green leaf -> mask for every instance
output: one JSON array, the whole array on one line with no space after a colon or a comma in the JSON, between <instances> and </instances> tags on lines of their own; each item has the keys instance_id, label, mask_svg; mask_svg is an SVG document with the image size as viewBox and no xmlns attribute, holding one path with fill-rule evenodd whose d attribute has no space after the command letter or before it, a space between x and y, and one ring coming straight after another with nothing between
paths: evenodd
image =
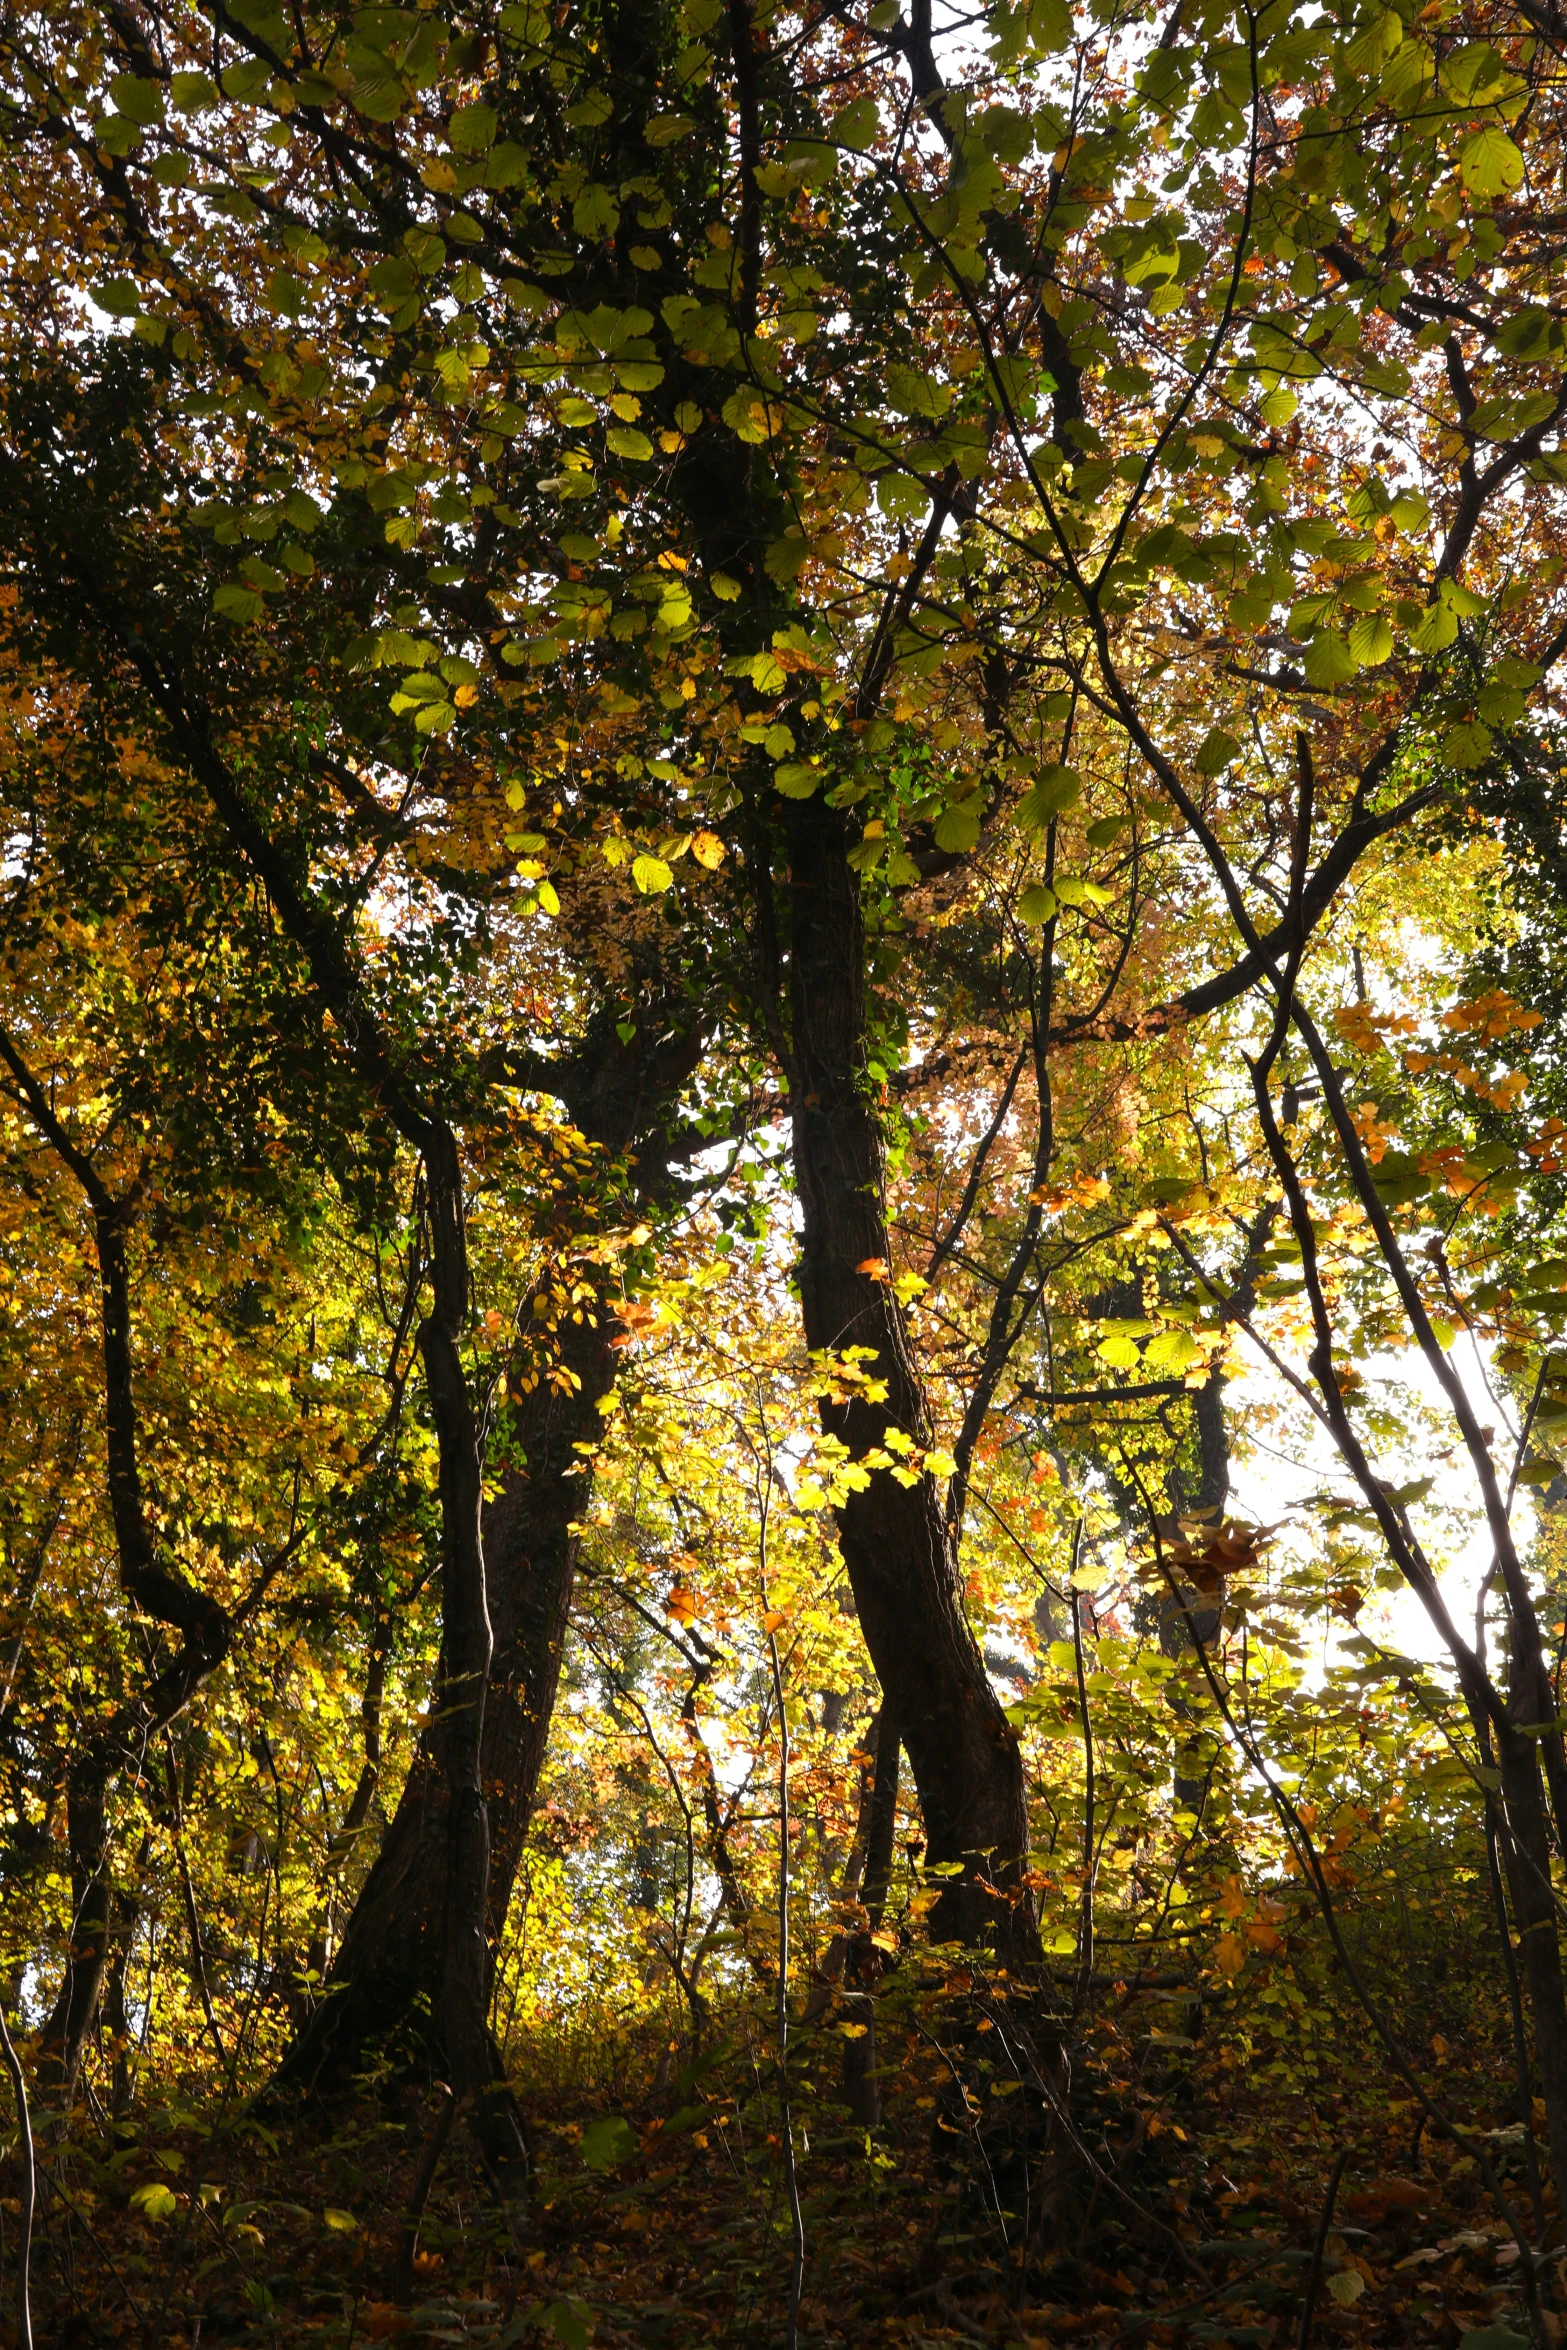
<instances>
[{"instance_id":1,"label":"green leaf","mask_svg":"<svg viewBox=\"0 0 1567 2350\"><path fill-rule=\"evenodd\" d=\"M355 2231L359 2224L354 2215L344 2210L333 2207L325 2207L322 2215L324 2223L328 2230L345 2233Z\"/></svg>"},{"instance_id":2,"label":"green leaf","mask_svg":"<svg viewBox=\"0 0 1567 2350\"><path fill-rule=\"evenodd\" d=\"M1046 884L1033 885L1022 893L1018 906L1019 919L1030 925L1042 925L1050 920L1057 911L1058 902L1053 891Z\"/></svg>"},{"instance_id":3,"label":"green leaf","mask_svg":"<svg viewBox=\"0 0 1567 2350\"><path fill-rule=\"evenodd\" d=\"M1476 721L1462 723L1450 729L1442 740L1441 751L1444 762L1462 771L1468 771L1483 765L1494 749L1494 739L1488 727Z\"/></svg>"},{"instance_id":4,"label":"green leaf","mask_svg":"<svg viewBox=\"0 0 1567 2350\"><path fill-rule=\"evenodd\" d=\"M1077 771L1065 765L1055 764L1044 769L1018 806L1016 820L1022 829L1029 832L1042 831L1052 820L1075 802L1081 794L1082 780Z\"/></svg>"},{"instance_id":5,"label":"green leaf","mask_svg":"<svg viewBox=\"0 0 1567 2350\"><path fill-rule=\"evenodd\" d=\"M129 156L139 143L140 127L127 116L111 114L97 118L93 126L93 133L96 144L107 153L119 159Z\"/></svg>"},{"instance_id":6,"label":"green leaf","mask_svg":"<svg viewBox=\"0 0 1567 2350\"><path fill-rule=\"evenodd\" d=\"M141 305L141 291L134 280L127 276L118 276L108 281L94 293L93 298L99 308L112 316L129 317L135 316Z\"/></svg>"},{"instance_id":7,"label":"green leaf","mask_svg":"<svg viewBox=\"0 0 1567 2350\"><path fill-rule=\"evenodd\" d=\"M224 70L221 76L221 86L224 93L236 102L251 103L266 90L272 78L270 68L263 60L252 58L240 61Z\"/></svg>"},{"instance_id":8,"label":"green leaf","mask_svg":"<svg viewBox=\"0 0 1567 2350\"><path fill-rule=\"evenodd\" d=\"M1204 1350L1186 1331L1177 1329L1164 1331L1152 1339L1146 1351L1146 1360L1148 1367L1161 1373L1179 1375L1204 1359Z\"/></svg>"},{"instance_id":9,"label":"green leaf","mask_svg":"<svg viewBox=\"0 0 1567 2350\"><path fill-rule=\"evenodd\" d=\"M605 2171L627 2160L636 2150L637 2140L629 2122L622 2115L598 2120L584 2129L579 2149L585 2163L594 2171ZM663 867L667 881L657 884L659 888L667 886L668 867Z\"/></svg>"},{"instance_id":10,"label":"green leaf","mask_svg":"<svg viewBox=\"0 0 1567 2350\"><path fill-rule=\"evenodd\" d=\"M1440 651L1452 643L1458 635L1458 616L1446 602L1438 602L1430 605L1409 631L1409 640L1413 648L1424 653Z\"/></svg>"},{"instance_id":11,"label":"green leaf","mask_svg":"<svg viewBox=\"0 0 1567 2350\"><path fill-rule=\"evenodd\" d=\"M1313 636L1306 649L1303 666L1307 682L1315 687L1325 687L1346 682L1355 675L1358 663L1346 639L1332 630L1322 630Z\"/></svg>"},{"instance_id":12,"label":"green leaf","mask_svg":"<svg viewBox=\"0 0 1567 2350\"><path fill-rule=\"evenodd\" d=\"M177 2210L177 2199L169 2187L160 2182L153 2182L136 2188L129 2198L130 2208L137 2210L154 2223L161 2223L171 2218Z\"/></svg>"},{"instance_id":13,"label":"green leaf","mask_svg":"<svg viewBox=\"0 0 1567 2350\"><path fill-rule=\"evenodd\" d=\"M1515 189L1523 178L1524 160L1518 147L1499 125L1491 124L1476 132L1462 144L1459 156L1460 172L1466 187L1475 195L1492 196Z\"/></svg>"},{"instance_id":14,"label":"green leaf","mask_svg":"<svg viewBox=\"0 0 1567 2350\"><path fill-rule=\"evenodd\" d=\"M1494 332L1498 349L1505 355L1514 358L1542 358L1559 343L1561 330L1548 309L1535 303L1524 307L1499 325Z\"/></svg>"},{"instance_id":15,"label":"green leaf","mask_svg":"<svg viewBox=\"0 0 1567 2350\"><path fill-rule=\"evenodd\" d=\"M606 445L612 453L627 460L646 461L653 456L653 444L648 435L628 425L614 425L606 431Z\"/></svg>"},{"instance_id":16,"label":"green leaf","mask_svg":"<svg viewBox=\"0 0 1567 2350\"><path fill-rule=\"evenodd\" d=\"M644 852L635 858L631 866L632 879L638 891L645 895L661 893L672 885L673 875L671 867L657 856Z\"/></svg>"},{"instance_id":17,"label":"green leaf","mask_svg":"<svg viewBox=\"0 0 1567 2350\"><path fill-rule=\"evenodd\" d=\"M969 853L977 846L981 832L984 810L983 794L976 794L945 809L934 825L934 837L937 847L950 853Z\"/></svg>"},{"instance_id":18,"label":"green leaf","mask_svg":"<svg viewBox=\"0 0 1567 2350\"><path fill-rule=\"evenodd\" d=\"M1241 745L1237 739L1221 727L1216 726L1210 729L1198 751L1194 762L1197 772L1204 776L1216 776L1239 756Z\"/></svg>"},{"instance_id":19,"label":"green leaf","mask_svg":"<svg viewBox=\"0 0 1567 2350\"><path fill-rule=\"evenodd\" d=\"M493 145L498 127L498 116L494 107L480 103L472 103L454 108L448 128L448 140L451 147L460 152L474 154L485 151Z\"/></svg>"},{"instance_id":20,"label":"green leaf","mask_svg":"<svg viewBox=\"0 0 1567 2350\"><path fill-rule=\"evenodd\" d=\"M513 0L500 11L500 24L510 37L524 44L538 46L549 44L553 31L553 10L540 0Z\"/></svg>"},{"instance_id":21,"label":"green leaf","mask_svg":"<svg viewBox=\"0 0 1567 2350\"><path fill-rule=\"evenodd\" d=\"M1382 614L1366 614L1349 631L1348 641L1350 649L1362 667L1378 667L1392 655L1395 641L1391 627Z\"/></svg>"},{"instance_id":22,"label":"green leaf","mask_svg":"<svg viewBox=\"0 0 1567 2350\"><path fill-rule=\"evenodd\" d=\"M813 796L823 781L822 771L808 762L786 762L775 767L773 780L776 790L784 797L796 800L806 800Z\"/></svg>"},{"instance_id":23,"label":"green leaf","mask_svg":"<svg viewBox=\"0 0 1567 2350\"><path fill-rule=\"evenodd\" d=\"M592 182L575 199L572 209L573 226L583 238L600 239L612 236L620 221L620 208L607 186Z\"/></svg>"},{"instance_id":24,"label":"green leaf","mask_svg":"<svg viewBox=\"0 0 1567 2350\"><path fill-rule=\"evenodd\" d=\"M1527 706L1527 697L1521 689L1500 681L1488 681L1478 697L1478 714L1482 721L1493 726L1513 725L1522 717Z\"/></svg>"},{"instance_id":25,"label":"green leaf","mask_svg":"<svg viewBox=\"0 0 1567 2350\"><path fill-rule=\"evenodd\" d=\"M382 310L391 313L416 294L419 287L419 278L411 262L402 256L387 256L375 263L367 274L366 285Z\"/></svg>"},{"instance_id":26,"label":"green leaf","mask_svg":"<svg viewBox=\"0 0 1567 2350\"><path fill-rule=\"evenodd\" d=\"M157 81L122 72L113 77L110 88L118 113L143 128L162 121L164 112L164 91Z\"/></svg>"},{"instance_id":27,"label":"green leaf","mask_svg":"<svg viewBox=\"0 0 1567 2350\"><path fill-rule=\"evenodd\" d=\"M357 75L352 86L353 104L366 119L377 122L390 122L398 118L407 100L408 94L403 83L389 65L381 64ZM226 75L224 79L226 88L230 78Z\"/></svg>"},{"instance_id":28,"label":"green leaf","mask_svg":"<svg viewBox=\"0 0 1567 2350\"><path fill-rule=\"evenodd\" d=\"M867 96L852 101L840 109L828 125L827 136L837 144L857 152L863 152L873 144L879 130L879 112L874 98Z\"/></svg>"},{"instance_id":29,"label":"green leaf","mask_svg":"<svg viewBox=\"0 0 1567 2350\"><path fill-rule=\"evenodd\" d=\"M203 72L183 71L172 74L170 84L170 96L175 107L179 112L193 113L208 110L216 106L219 92L210 77Z\"/></svg>"},{"instance_id":30,"label":"green leaf","mask_svg":"<svg viewBox=\"0 0 1567 2350\"><path fill-rule=\"evenodd\" d=\"M720 412L723 420L744 444L760 446L780 428L783 418L782 408L749 386L742 386L726 399Z\"/></svg>"},{"instance_id":31,"label":"green leaf","mask_svg":"<svg viewBox=\"0 0 1567 2350\"><path fill-rule=\"evenodd\" d=\"M267 281L265 297L270 306L284 316L296 319L304 309L308 296L308 287L293 271L280 266L271 272Z\"/></svg>"},{"instance_id":32,"label":"green leaf","mask_svg":"<svg viewBox=\"0 0 1567 2350\"><path fill-rule=\"evenodd\" d=\"M265 609L263 596L258 592L235 583L227 583L216 590L213 599L213 609L221 615L240 622L251 622L261 617Z\"/></svg>"},{"instance_id":33,"label":"green leaf","mask_svg":"<svg viewBox=\"0 0 1567 2350\"><path fill-rule=\"evenodd\" d=\"M586 2350L592 2332L593 2314L589 2306L573 2296L547 2305L538 2306L528 2314L532 2324L555 2335L564 2350Z\"/></svg>"}]
</instances>

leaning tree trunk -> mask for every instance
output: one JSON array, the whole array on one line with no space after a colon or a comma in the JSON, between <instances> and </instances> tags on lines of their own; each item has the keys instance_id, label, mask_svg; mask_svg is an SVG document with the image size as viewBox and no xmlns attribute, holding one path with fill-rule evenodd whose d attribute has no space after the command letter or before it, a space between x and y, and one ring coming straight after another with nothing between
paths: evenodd
<instances>
[{"instance_id":1,"label":"leaning tree trunk","mask_svg":"<svg viewBox=\"0 0 1567 2350\"><path fill-rule=\"evenodd\" d=\"M561 1362L581 1383L567 1391L541 1382L516 1414L516 1436L527 1465L506 1469L498 1495L486 1505L483 1532L494 1649L484 1717L480 1767L490 1818L488 1941L492 1952L504 1927L545 1753L574 1581L577 1543L570 1529L584 1505L587 1470L578 1447L603 1432L598 1403L615 1382L617 1327L605 1307L598 1321L564 1326ZM421 1737L392 1822L348 1921L317 2006L284 2058L276 2083L306 2092L341 2088L363 2066L368 2051L397 2032L435 1986L439 1957L447 1833L445 1780L429 1731Z\"/></svg>"},{"instance_id":2,"label":"leaning tree trunk","mask_svg":"<svg viewBox=\"0 0 1567 2350\"><path fill-rule=\"evenodd\" d=\"M548 1738L575 1578L578 1542L570 1529L584 1514L593 1475L587 1447L603 1435L601 1403L614 1387L623 1335L606 1278L578 1321L562 1321L556 1340L565 1386L543 1379L513 1405L511 1431L523 1465L507 1467L483 1518L483 1543L494 1648L484 1716L480 1771L489 1806L490 1840L487 1934L492 1961L504 1927L531 1817ZM392 1821L349 1919L318 2004L283 2059L275 2085L304 2093L341 2088L363 2067L368 2051L398 2032L435 1988L443 1903L447 1795L439 1757L428 1732L421 1738ZM613 1160L630 1155L638 1198L654 1200L668 1188L669 1120L700 1048L700 1030L673 1021L665 1034L656 987L649 986L643 1031L628 1042L606 1018L554 1079L581 1131ZM581 1235L562 1235L563 1255Z\"/></svg>"},{"instance_id":3,"label":"leaning tree trunk","mask_svg":"<svg viewBox=\"0 0 1567 2350\"><path fill-rule=\"evenodd\" d=\"M803 1221L799 1278L806 1339L812 1350L870 1349L876 1360L863 1366L886 1385L885 1401L868 1402L852 1387L822 1407L823 1426L857 1459L879 1447L889 1423L923 1446L933 1442L933 1422L911 1354L904 1314L884 1277L890 1253L881 1131L868 1070L865 948L859 879L847 861L850 838L844 817L815 800L791 811L789 956L792 1147ZM839 1538L867 1645L911 1765L932 1863L959 1866L930 1916L935 1936L991 1946L1002 1959L1024 1965L1038 1955L1037 1926L1025 1875L1030 1826L1019 1743L991 1686L965 1611L957 1546L933 1475L906 1487L883 1470L838 1510Z\"/></svg>"}]
</instances>

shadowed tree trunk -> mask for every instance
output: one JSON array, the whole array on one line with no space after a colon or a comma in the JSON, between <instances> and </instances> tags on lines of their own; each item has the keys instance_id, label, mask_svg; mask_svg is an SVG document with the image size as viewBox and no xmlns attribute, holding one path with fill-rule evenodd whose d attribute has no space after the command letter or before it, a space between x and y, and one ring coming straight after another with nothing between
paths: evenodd
<instances>
[{"instance_id":1,"label":"shadowed tree trunk","mask_svg":"<svg viewBox=\"0 0 1567 2350\"><path fill-rule=\"evenodd\" d=\"M46 2077L52 2074L69 2096L74 2091L86 2039L96 2016L110 1955L114 1900L108 1869L106 1806L102 1788L73 1772L67 1786L67 1827L72 1886L72 1915L63 1975L54 2005L41 2036L40 2051Z\"/></svg>"},{"instance_id":2,"label":"shadowed tree trunk","mask_svg":"<svg viewBox=\"0 0 1567 2350\"><path fill-rule=\"evenodd\" d=\"M623 1335L607 1277L579 1321L562 1320L556 1340L558 1380L543 1379L511 1407L510 1433L522 1461L501 1471L498 1494L484 1506L483 1541L494 1646L479 1764L490 1820L486 1987L524 1847L546 1749L575 1579L578 1540L570 1529L583 1515L591 1489L592 1464L579 1447L597 1442L604 1427L599 1405L614 1387ZM318 2005L286 2054L275 2083L305 2093L340 2089L364 2066L368 2052L400 2029L435 1986L445 1884L446 1793L435 1745L428 1731L421 1737L393 1819L351 1914ZM606 1022L548 1082L559 1090L581 1131L614 1159L636 1149L633 1179L641 1197L657 1196L667 1188L670 1145L666 1129L699 1047L699 1034L688 1031L659 1042L620 1039ZM579 1279L597 1269L580 1259L573 1269Z\"/></svg>"},{"instance_id":3,"label":"shadowed tree trunk","mask_svg":"<svg viewBox=\"0 0 1567 2350\"><path fill-rule=\"evenodd\" d=\"M851 837L844 816L815 800L790 812L789 975L791 1113L802 1226L799 1280L806 1339L812 1350L870 1349L865 1367L887 1391L873 1403L852 1385L822 1407L823 1426L857 1458L877 1448L889 1423L925 1446L933 1441L933 1423L911 1354L904 1313L883 1277L890 1254L881 1131L870 1077L860 880L846 859ZM1021 1755L964 1612L958 1550L933 1476L906 1487L882 1471L838 1511L839 1537L864 1636L913 1773L932 1863L961 1865L931 1915L934 1936L988 1945L1010 1964L1027 1964L1038 1955L1037 1927L1024 1879L1030 1830Z\"/></svg>"},{"instance_id":4,"label":"shadowed tree trunk","mask_svg":"<svg viewBox=\"0 0 1567 2350\"><path fill-rule=\"evenodd\" d=\"M603 1430L597 1404L614 1384L616 1326L607 1313L601 1322L567 1326L561 1361L582 1383L568 1392L541 1383L516 1416L516 1434L528 1465L507 1469L484 1515L484 1540L494 1645L480 1763L491 1816L488 1941L492 1949L502 1930L531 1814L549 1730L575 1573L576 1539L568 1530L587 1500L588 1473L575 1447ZM283 2060L277 2083L307 2091L340 2089L362 2066L369 2050L398 2029L432 1987L440 1941L446 1841L446 1787L428 1731L418 1744L398 1806L345 1929L318 2005Z\"/></svg>"},{"instance_id":5,"label":"shadowed tree trunk","mask_svg":"<svg viewBox=\"0 0 1567 2350\"><path fill-rule=\"evenodd\" d=\"M116 1775L140 1776L151 1734L172 1722L227 1656L233 1628L225 1611L208 1593L189 1583L163 1544L148 1508L140 1456L140 1421L135 1389L129 1236L145 1204L141 1175L116 1198L91 1157L78 1143L10 1034L0 1027L0 1060L14 1098L82 1189L91 1216L99 1277L106 1481L121 1591L139 1614L180 1634L180 1645L139 1692L99 1726L72 1757L67 1790L67 1819L73 1886L73 1918L62 1985L43 2038L45 2061L69 2095L74 2088L85 2040L96 2015L108 1960L113 1911L106 1792Z\"/></svg>"},{"instance_id":6,"label":"shadowed tree trunk","mask_svg":"<svg viewBox=\"0 0 1567 2350\"><path fill-rule=\"evenodd\" d=\"M872 2128L880 2122L880 2100L877 2076L874 1985L883 1970L873 1937L881 1925L890 1888L898 1794L900 1747L899 1727L889 1708L884 1705L877 1719L862 1895L867 1921L866 1933L855 1937L847 1955L845 1974L854 2019L864 2027L859 2037L846 2041L843 2065L844 2089L851 2113L858 2124Z\"/></svg>"},{"instance_id":7,"label":"shadowed tree trunk","mask_svg":"<svg viewBox=\"0 0 1567 2350\"><path fill-rule=\"evenodd\" d=\"M1223 1403L1224 1374L1215 1370L1194 1396L1194 1414L1199 1466L1195 1480L1189 1483L1176 1463L1168 1479L1172 1509L1163 1529L1166 1542L1177 1552L1187 1539L1181 1521L1201 1517L1216 1525L1222 1520L1230 1489L1228 1442ZM1157 1597L1159 1641L1163 1654L1177 1661L1197 1644L1206 1649L1216 1640L1222 1619L1224 1591L1221 1577L1203 1586L1185 1580L1161 1588ZM1207 1792L1207 1776L1194 1778L1181 1771L1179 1742L1172 1775L1176 1805L1200 1814ZM1192 1720L1192 1710L1177 1682L1169 1684L1169 1704L1183 1724Z\"/></svg>"}]
</instances>

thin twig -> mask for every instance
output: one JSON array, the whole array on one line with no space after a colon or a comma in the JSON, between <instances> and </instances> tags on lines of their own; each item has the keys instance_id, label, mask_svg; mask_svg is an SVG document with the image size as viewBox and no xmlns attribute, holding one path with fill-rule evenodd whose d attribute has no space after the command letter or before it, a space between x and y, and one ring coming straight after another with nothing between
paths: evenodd
<instances>
[{"instance_id":1,"label":"thin twig","mask_svg":"<svg viewBox=\"0 0 1567 2350\"><path fill-rule=\"evenodd\" d=\"M1340 2150L1333 2167L1325 2193L1307 2275L1299 2336L1299 2350L1309 2350L1318 2284L1339 2184L1350 2151L1347 2147Z\"/></svg>"}]
</instances>

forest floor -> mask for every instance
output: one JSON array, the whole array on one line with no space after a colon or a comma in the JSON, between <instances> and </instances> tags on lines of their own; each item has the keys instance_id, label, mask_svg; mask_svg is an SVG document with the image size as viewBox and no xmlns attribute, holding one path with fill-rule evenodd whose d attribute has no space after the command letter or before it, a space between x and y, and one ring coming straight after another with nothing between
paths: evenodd
<instances>
[{"instance_id":1,"label":"forest floor","mask_svg":"<svg viewBox=\"0 0 1567 2350\"><path fill-rule=\"evenodd\" d=\"M1034 2345L1297 2344L1307 2283L1315 2275L1312 2342L1501 2350L1528 2342L1519 2248L1471 2153L1415 2127L1416 2108L1388 2098L1386 2077L1349 2035L1327 2080L1292 2085L1279 2063L1237 2063L1235 2047L1161 2045L1100 2021L1098 2048L1075 2045L1070 2141L1046 2162L1015 2152L1029 2099L998 2092L973 2022L941 2039L911 2010L907 2034L883 2033L885 2118L872 2130L851 2122L837 2076L841 2039L821 2033L790 2078L806 2258L798 2340L816 2350L878 2342ZM530 2095L537 2170L527 2213L498 2214L459 2125L445 2150L413 2245L407 2211L438 2100L411 2090L310 2121L233 2115L218 2129L193 2106L144 2104L121 2125L79 2113L68 2130L40 2116L43 2170L33 2292L38 2350L135 2343L151 2350L405 2342L681 2347L783 2343L793 2244L775 2066L738 2037L688 2076L608 2114L559 2088ZM1436 2036L1445 2094L1492 2164L1529 2235L1527 2154L1498 2049L1483 2031L1457 2050ZM1567 2300L1560 2260L1541 2274L1546 2339L1564 2338L1549 2303ZM3 2208L6 2295L14 2272L17 2197ZM1325 2191L1341 2153L1345 2162L1319 2255Z\"/></svg>"}]
</instances>

